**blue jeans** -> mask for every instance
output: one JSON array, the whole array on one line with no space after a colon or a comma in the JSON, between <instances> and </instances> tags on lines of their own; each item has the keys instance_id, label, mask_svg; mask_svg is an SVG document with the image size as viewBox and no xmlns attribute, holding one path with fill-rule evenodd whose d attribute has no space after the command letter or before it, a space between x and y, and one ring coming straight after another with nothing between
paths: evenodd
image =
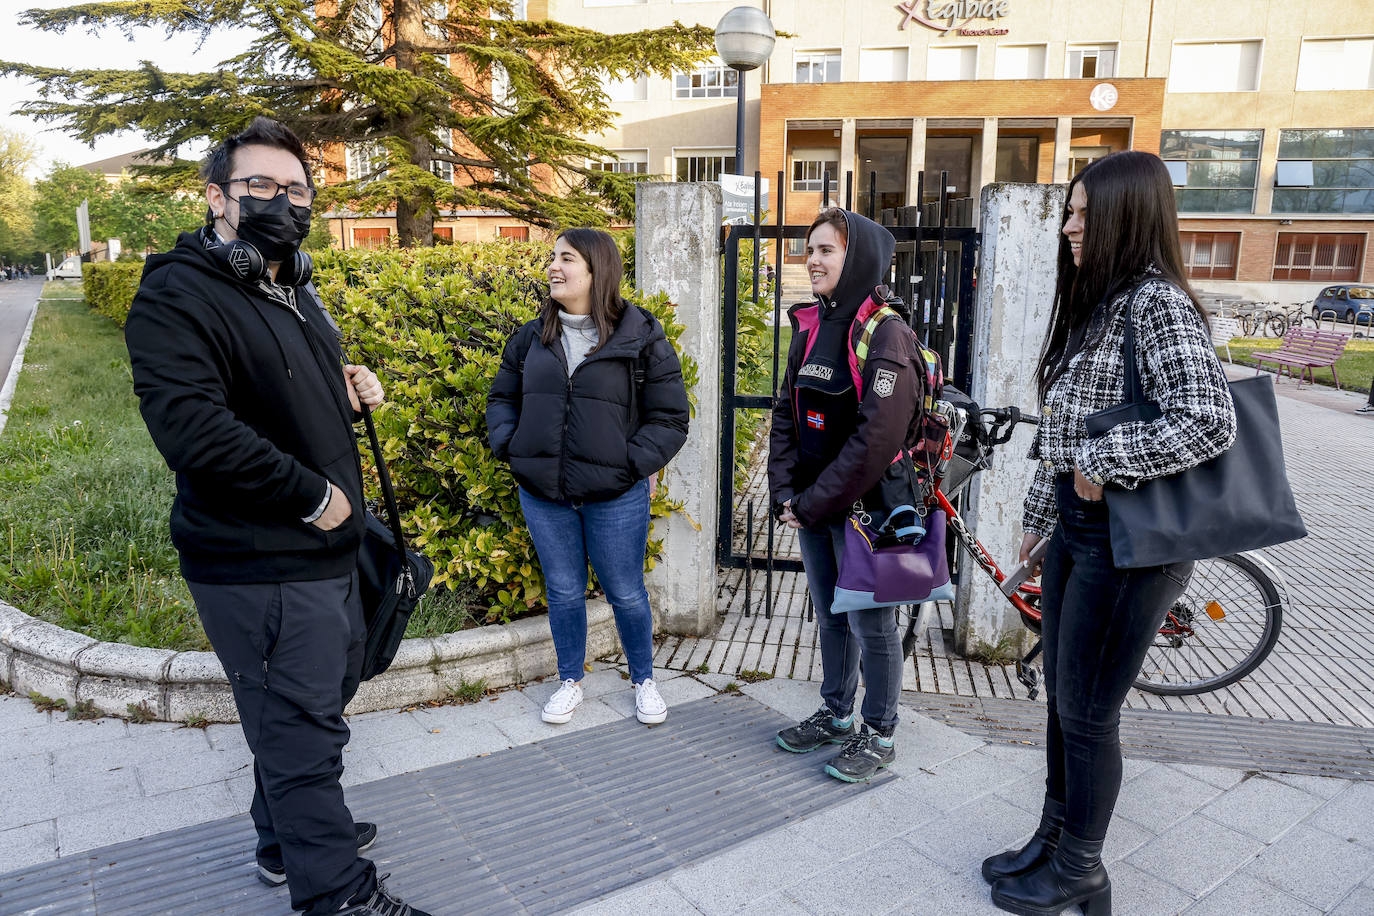
<instances>
[{"instance_id":1,"label":"blue jeans","mask_svg":"<svg viewBox=\"0 0 1374 916\"><path fill-rule=\"evenodd\" d=\"M520 488L518 496L545 579L550 625L557 655L560 679L580 681L583 677L587 642L586 592L589 560L613 609L621 643L628 661L633 684L652 677L653 619L642 572L650 520L648 480L642 480L621 496L609 500L579 504L544 500Z\"/></svg>"},{"instance_id":2,"label":"blue jeans","mask_svg":"<svg viewBox=\"0 0 1374 916\"><path fill-rule=\"evenodd\" d=\"M861 609L846 613L830 612L845 540L844 524L834 524L814 529L805 528L798 530L798 538L818 626L823 674L821 697L834 716L846 719L853 710L862 659L866 688L862 709L863 720L874 730L890 736L897 723L903 661L900 638L897 628L895 607Z\"/></svg>"}]
</instances>

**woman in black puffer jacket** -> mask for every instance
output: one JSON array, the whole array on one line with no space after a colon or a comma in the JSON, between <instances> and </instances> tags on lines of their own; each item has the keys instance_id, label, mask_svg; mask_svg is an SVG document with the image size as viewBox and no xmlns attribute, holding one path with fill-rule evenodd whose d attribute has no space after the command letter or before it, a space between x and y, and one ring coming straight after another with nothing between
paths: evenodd
<instances>
[{"instance_id":1,"label":"woman in black puffer jacket","mask_svg":"<svg viewBox=\"0 0 1374 916\"><path fill-rule=\"evenodd\" d=\"M679 361L659 322L645 309L630 306L618 295L623 263L610 235L593 229L569 229L558 237L548 271L550 291L539 318L519 328L507 343L489 395L486 416L492 453L509 463L520 489L521 506L545 576L550 621L562 683L543 709L544 722L566 723L581 700L586 644L587 565L590 561L612 607L635 689L637 718L646 723L664 722L668 710L652 678L653 622L642 573L656 475L686 442L689 409Z\"/></svg>"}]
</instances>

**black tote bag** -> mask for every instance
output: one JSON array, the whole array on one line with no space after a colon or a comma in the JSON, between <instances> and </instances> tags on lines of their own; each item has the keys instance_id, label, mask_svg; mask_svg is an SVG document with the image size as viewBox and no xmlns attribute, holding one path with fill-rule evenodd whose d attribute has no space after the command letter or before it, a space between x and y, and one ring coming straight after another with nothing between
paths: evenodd
<instances>
[{"instance_id":1,"label":"black tote bag","mask_svg":"<svg viewBox=\"0 0 1374 916\"><path fill-rule=\"evenodd\" d=\"M1113 561L1117 568L1139 568L1216 557L1270 546L1306 537L1307 531L1295 503L1285 467L1276 400L1271 376L1259 375L1229 383L1236 411L1237 435L1234 444L1222 454L1198 466L1170 476L1143 481L1133 490L1107 485L1104 494L1108 510ZM1137 362L1132 306L1134 292L1128 297L1124 351L1127 401L1084 418L1088 436L1099 437L1121 422L1156 420L1163 414L1158 404L1145 399Z\"/></svg>"},{"instance_id":2,"label":"black tote bag","mask_svg":"<svg viewBox=\"0 0 1374 916\"><path fill-rule=\"evenodd\" d=\"M391 479L383 457L370 410L366 404L360 404L379 477L389 525L369 512L365 513L365 527L357 565L361 597L367 633L361 680L368 680L386 671L397 653L410 618L432 580L434 569L430 560L406 547Z\"/></svg>"}]
</instances>

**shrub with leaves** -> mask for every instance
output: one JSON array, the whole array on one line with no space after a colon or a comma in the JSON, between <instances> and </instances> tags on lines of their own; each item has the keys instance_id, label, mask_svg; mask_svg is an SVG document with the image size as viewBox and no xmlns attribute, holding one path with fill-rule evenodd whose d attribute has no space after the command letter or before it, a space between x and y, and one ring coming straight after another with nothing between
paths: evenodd
<instances>
[{"instance_id":1,"label":"shrub with leaves","mask_svg":"<svg viewBox=\"0 0 1374 916\"><path fill-rule=\"evenodd\" d=\"M112 320L121 327L125 325L131 304L140 282L143 266L143 260L129 261L115 261L83 264L83 289L87 304L93 311Z\"/></svg>"},{"instance_id":2,"label":"shrub with leaves","mask_svg":"<svg viewBox=\"0 0 1374 916\"><path fill-rule=\"evenodd\" d=\"M488 621L505 621L543 606L543 579L519 506L516 485L507 465L496 460L486 444L485 402L507 338L522 324L538 315L548 244L505 241L485 244L374 251L328 252L317 259L317 284L325 303L344 329L346 358L376 368L387 390L387 403L375 415L384 455L395 482L406 534L436 565L435 587L458 595ZM651 310L663 323L668 337L675 342L683 330L665 297L643 297L625 288L626 298ZM660 486L651 511L661 518L678 507ZM697 366L684 357L683 374L690 393L697 381ZM651 568L663 545L651 536L645 564Z\"/></svg>"}]
</instances>

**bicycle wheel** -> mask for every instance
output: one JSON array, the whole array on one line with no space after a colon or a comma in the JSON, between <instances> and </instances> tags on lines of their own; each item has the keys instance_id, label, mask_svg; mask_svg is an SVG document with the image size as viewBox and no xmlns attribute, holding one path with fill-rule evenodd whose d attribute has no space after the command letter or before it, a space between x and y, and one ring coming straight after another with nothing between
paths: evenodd
<instances>
[{"instance_id":1,"label":"bicycle wheel","mask_svg":"<svg viewBox=\"0 0 1374 916\"><path fill-rule=\"evenodd\" d=\"M1249 337L1253 336L1257 328L1257 319L1252 315L1240 315L1240 320L1242 336Z\"/></svg>"},{"instance_id":2,"label":"bicycle wheel","mask_svg":"<svg viewBox=\"0 0 1374 916\"><path fill-rule=\"evenodd\" d=\"M1195 694L1215 690L1235 683L1257 668L1272 650L1280 634L1283 609L1279 590L1260 564L1242 553L1198 562L1188 586L1173 607L1147 653L1135 686L1150 693L1175 696Z\"/></svg>"},{"instance_id":3,"label":"bicycle wheel","mask_svg":"<svg viewBox=\"0 0 1374 916\"><path fill-rule=\"evenodd\" d=\"M1289 328L1289 320L1285 315L1279 314L1269 318L1266 326L1270 335L1276 338L1283 338Z\"/></svg>"}]
</instances>

